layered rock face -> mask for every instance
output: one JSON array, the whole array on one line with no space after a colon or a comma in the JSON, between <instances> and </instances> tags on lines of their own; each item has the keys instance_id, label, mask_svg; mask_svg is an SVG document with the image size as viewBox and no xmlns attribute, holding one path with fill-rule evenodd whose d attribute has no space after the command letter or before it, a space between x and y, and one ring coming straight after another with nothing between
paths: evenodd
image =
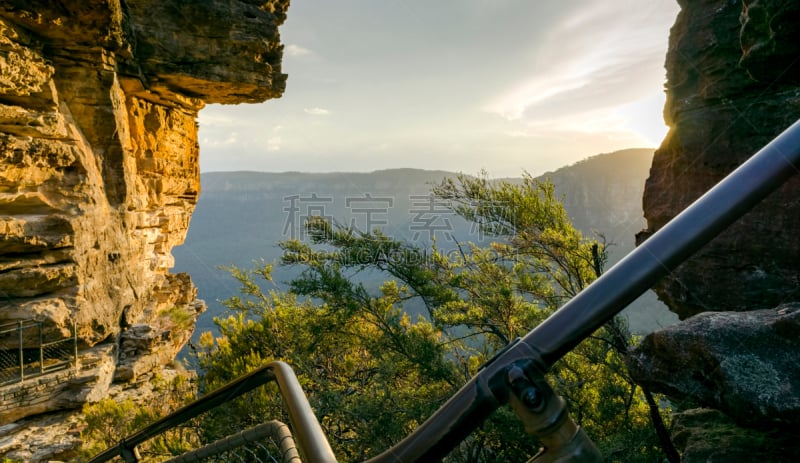
<instances>
[{"instance_id":1,"label":"layered rock face","mask_svg":"<svg viewBox=\"0 0 800 463\"><path fill-rule=\"evenodd\" d=\"M631 356L631 372L638 381L670 396L680 411L673 422L676 442L683 450L683 462L732 461L800 461L800 445L791 438L800 426L800 309L795 301L800 299L800 179L795 177L660 283L655 292L685 321L648 336ZM637 237L641 242L800 117L800 3L788 0L681 0L682 10L672 28L667 62L667 103L664 116L672 128L655 156L644 194L644 208L649 227Z\"/></svg>"},{"instance_id":2,"label":"layered rock face","mask_svg":"<svg viewBox=\"0 0 800 463\"><path fill-rule=\"evenodd\" d=\"M644 209L649 229L639 236L640 241L663 225L800 117L800 35L800 4L791 1L767 0L728 1L724 0L685 1L671 33L667 62L667 101L665 117L671 129L654 158L644 197ZM708 310L749 310L773 307L780 303L800 299L800 241L795 238L800 225L800 180L794 179L766 200L659 284L655 292L682 318Z\"/></svg>"},{"instance_id":3,"label":"layered rock face","mask_svg":"<svg viewBox=\"0 0 800 463\"><path fill-rule=\"evenodd\" d=\"M70 0L55 2L40 0L12 0L0 4L0 291L0 324L31 318L45 323L45 340L68 336L75 322L81 351L103 343L117 343L128 328L138 326L138 334L126 333L129 349L113 349L111 355L120 356L118 378L133 378L142 368L135 366L134 356L145 355L150 368L168 362L187 339L192 326L179 330L169 319L180 310L192 317L203 308L188 277L168 274L173 262L170 249L183 241L200 190L196 114L207 103L257 102L282 95L286 78L280 68L282 53L277 27L284 19L289 0ZM157 354L130 350L130 340L154 330L163 341ZM39 339L25 339L25 347L34 347Z\"/></svg>"}]
</instances>

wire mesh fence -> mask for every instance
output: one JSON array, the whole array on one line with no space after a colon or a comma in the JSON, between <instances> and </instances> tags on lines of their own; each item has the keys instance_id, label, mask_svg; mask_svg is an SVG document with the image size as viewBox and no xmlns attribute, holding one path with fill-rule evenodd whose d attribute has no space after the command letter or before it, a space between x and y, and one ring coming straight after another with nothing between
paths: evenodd
<instances>
[{"instance_id":1,"label":"wire mesh fence","mask_svg":"<svg viewBox=\"0 0 800 463\"><path fill-rule=\"evenodd\" d=\"M300 458L290 431L287 425L279 421L270 421L224 438L168 461L167 463L189 463L200 462L215 463L219 462L286 463L301 463Z\"/></svg>"},{"instance_id":2,"label":"wire mesh fence","mask_svg":"<svg viewBox=\"0 0 800 463\"><path fill-rule=\"evenodd\" d=\"M302 463L290 428L286 423L288 416L282 406L277 388L274 383L261 386L227 402L223 406L210 409L188 420L155 435L138 445L135 450L135 460L120 454L108 460L114 462L135 461L153 463L216 463L220 462L243 463ZM169 395L176 391L168 389L162 391L163 401L170 402L174 399ZM264 421L267 416L273 421Z\"/></svg>"},{"instance_id":3,"label":"wire mesh fence","mask_svg":"<svg viewBox=\"0 0 800 463\"><path fill-rule=\"evenodd\" d=\"M77 365L77 333L74 325L70 336L45 342L42 322L29 320L4 325L0 325L0 386L20 382L27 378L37 377L47 373L67 368L73 365Z\"/></svg>"}]
</instances>

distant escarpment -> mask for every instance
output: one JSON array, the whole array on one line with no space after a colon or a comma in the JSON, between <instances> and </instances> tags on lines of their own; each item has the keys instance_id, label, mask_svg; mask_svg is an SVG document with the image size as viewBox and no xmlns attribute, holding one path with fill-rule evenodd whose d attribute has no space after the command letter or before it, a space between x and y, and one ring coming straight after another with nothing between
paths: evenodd
<instances>
[{"instance_id":1,"label":"distant escarpment","mask_svg":"<svg viewBox=\"0 0 800 463\"><path fill-rule=\"evenodd\" d=\"M800 179L795 177L660 283L655 292L685 321L647 337L633 355L632 373L642 383L673 398L680 411L674 420L674 433L685 462L730 461L800 461L800 445L790 438L800 426L800 327L797 302L800 298ZM664 114L672 129L655 154L644 196L644 208L649 227L637 237L644 240L797 119L800 111L800 3L786 0L680 0L682 9L671 32L667 61L667 103Z\"/></svg>"},{"instance_id":2,"label":"distant escarpment","mask_svg":"<svg viewBox=\"0 0 800 463\"><path fill-rule=\"evenodd\" d=\"M281 73L282 48L277 29L284 19L289 0L211 0L199 2L172 0L13 0L0 4L0 289L0 325L32 320L41 323L43 342L67 338L77 330L78 361L64 381L44 393L0 404L0 423L10 423L26 417L65 408L79 408L82 402L103 396L113 381L135 383L139 377L168 364L190 335L191 327L174 320L195 317L204 307L187 275L168 273L174 262L170 250L184 239L199 192L198 148L196 115L206 103L257 102L282 95L287 77ZM18 445L0 429L0 454L26 460L40 456L11 453L37 447L28 442ZM18 335L0 335L0 353L15 354L20 348ZM23 351L39 349L39 332L23 331Z\"/></svg>"}]
</instances>

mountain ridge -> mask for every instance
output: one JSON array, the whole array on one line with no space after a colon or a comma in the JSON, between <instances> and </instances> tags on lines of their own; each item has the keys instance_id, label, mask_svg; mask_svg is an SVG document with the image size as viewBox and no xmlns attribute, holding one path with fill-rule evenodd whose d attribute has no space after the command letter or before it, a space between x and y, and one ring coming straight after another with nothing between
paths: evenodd
<instances>
[{"instance_id":1,"label":"mountain ridge","mask_svg":"<svg viewBox=\"0 0 800 463\"><path fill-rule=\"evenodd\" d=\"M421 207L432 184L440 182L442 178L458 176L455 172L408 168L397 168L371 172L289 173L244 171L230 172L209 172L201 174L202 191L185 244L175 249L176 270L191 273L201 297L209 304L209 309L198 321L197 331L214 328L210 319L224 310L217 300L236 295L238 288L236 282L225 272L216 268L223 265L252 266L254 258L263 258L268 261L280 259L279 240L303 236L298 222L312 210L356 227L365 228L368 214L347 206L347 199L365 201L368 193L372 200L383 201L381 207L373 203L372 220L393 237L425 245L435 237L439 246L451 245L453 239L464 241L488 240L460 217L437 210L439 230L414 229L415 214L430 212ZM634 235L645 225L641 210L641 197L653 149L630 149L597 155L542 175L554 181L557 194L562 196L568 213L576 226L589 236L596 230L602 231L611 244L611 264L633 249ZM628 311L632 326L641 333L667 322L660 314L654 324L649 320L660 308L652 295L647 295L644 309ZM275 281L288 281L297 269L275 267ZM506 177L505 181L522 181Z\"/></svg>"}]
</instances>

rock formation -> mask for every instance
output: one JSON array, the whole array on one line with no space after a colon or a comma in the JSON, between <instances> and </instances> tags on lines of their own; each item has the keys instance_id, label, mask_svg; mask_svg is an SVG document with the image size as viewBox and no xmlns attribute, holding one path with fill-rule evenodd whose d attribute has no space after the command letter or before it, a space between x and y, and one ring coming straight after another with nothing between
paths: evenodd
<instances>
[{"instance_id":1,"label":"rock formation","mask_svg":"<svg viewBox=\"0 0 800 463\"><path fill-rule=\"evenodd\" d=\"M656 293L685 321L647 337L632 355L631 370L636 380L670 396L678 410L673 428L675 441L683 449L683 462L800 461L800 446L790 438L800 427L800 331L798 323L800 252L800 179L795 177L656 286ZM644 208L649 227L638 236L640 243L797 119L800 115L800 4L787 0L680 0L682 9L672 29L667 60L667 101L665 117L672 129L656 152L644 196Z\"/></svg>"},{"instance_id":2,"label":"rock formation","mask_svg":"<svg viewBox=\"0 0 800 463\"><path fill-rule=\"evenodd\" d=\"M800 73L797 58L800 54L800 3L780 0L714 1L683 0L681 13L672 29L667 60L667 99L665 117L671 129L655 156L644 194L644 209L649 228L639 236L640 241L661 227L745 160L800 117ZM707 246L701 252L662 281L656 289L659 296L682 318L704 311L766 309L781 303L799 299L800 240L795 239L800 227L800 179L795 178Z\"/></svg>"},{"instance_id":3,"label":"rock formation","mask_svg":"<svg viewBox=\"0 0 800 463\"><path fill-rule=\"evenodd\" d=\"M192 2L173 0L10 0L0 4L0 293L0 324L30 319L44 322L44 340L69 336L75 322L79 343L79 358L95 346L113 345L104 355L111 356L117 371L102 375L80 371L74 374L89 377L98 390L107 389L113 375L119 381L135 381L138 375L170 363L191 332L193 323L175 323L175 318L192 320L203 307L187 275L170 275L172 246L182 243L200 190L196 115L206 103L259 102L282 95L286 78L280 67L282 50L277 29L284 19L289 0L211 0ZM62 397L46 406L8 412L2 422L45 411L81 406ZM25 348L33 348L40 340L25 338ZM15 348L6 341L0 349Z\"/></svg>"},{"instance_id":4,"label":"rock formation","mask_svg":"<svg viewBox=\"0 0 800 463\"><path fill-rule=\"evenodd\" d=\"M754 427L785 426L790 428L800 426L800 366L797 361L800 350L800 304L788 304L778 308L744 312L706 312L647 337L636 351L631 373L644 379L644 383L652 389L664 391L676 398L688 398L699 405L723 411L736 422Z\"/></svg>"}]
</instances>

